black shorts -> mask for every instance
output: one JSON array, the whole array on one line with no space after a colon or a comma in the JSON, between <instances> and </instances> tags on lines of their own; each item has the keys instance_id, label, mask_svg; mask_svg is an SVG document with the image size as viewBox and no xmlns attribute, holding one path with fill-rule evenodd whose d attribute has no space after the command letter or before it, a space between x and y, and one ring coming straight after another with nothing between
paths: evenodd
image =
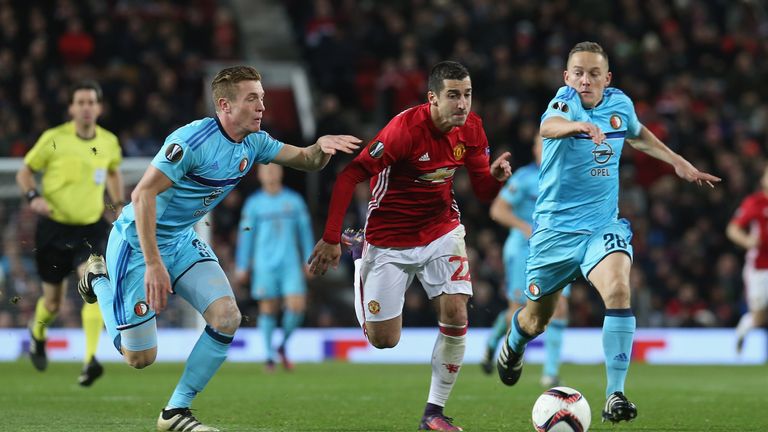
<instances>
[{"instance_id":1,"label":"black shorts","mask_svg":"<svg viewBox=\"0 0 768 432\"><path fill-rule=\"evenodd\" d=\"M87 260L88 256L92 253L104 254L110 226L104 219L100 219L96 223L88 225L68 225L59 223L41 216L38 221L35 238L35 257L40 278L46 283L60 283L70 273Z\"/></svg>"}]
</instances>

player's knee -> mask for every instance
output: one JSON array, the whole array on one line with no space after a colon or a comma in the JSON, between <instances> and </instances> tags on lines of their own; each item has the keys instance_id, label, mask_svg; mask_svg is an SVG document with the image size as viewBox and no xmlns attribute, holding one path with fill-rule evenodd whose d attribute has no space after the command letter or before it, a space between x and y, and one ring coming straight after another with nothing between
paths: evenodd
<instances>
[{"instance_id":1,"label":"player's knee","mask_svg":"<svg viewBox=\"0 0 768 432\"><path fill-rule=\"evenodd\" d=\"M604 300L606 308L613 309L628 308L630 304L630 290L628 285L622 284L616 284L606 293L603 300Z\"/></svg>"},{"instance_id":2,"label":"player's knee","mask_svg":"<svg viewBox=\"0 0 768 432\"><path fill-rule=\"evenodd\" d=\"M461 326L467 324L467 311L466 304L468 297L463 295L453 295L446 301L440 303L440 322L445 324Z\"/></svg>"},{"instance_id":3,"label":"player's knee","mask_svg":"<svg viewBox=\"0 0 768 432\"><path fill-rule=\"evenodd\" d=\"M156 356L156 352L152 354L145 352L129 352L124 356L126 361L128 365L136 369L142 369L154 363Z\"/></svg>"},{"instance_id":4,"label":"player's knee","mask_svg":"<svg viewBox=\"0 0 768 432\"><path fill-rule=\"evenodd\" d=\"M459 305L454 305L448 308L444 308L441 313L440 321L445 324L461 326L467 324L467 315L466 306L463 304Z\"/></svg>"},{"instance_id":5,"label":"player's knee","mask_svg":"<svg viewBox=\"0 0 768 432\"><path fill-rule=\"evenodd\" d=\"M400 336L399 334L394 334L372 335L369 334L368 340L375 348L380 349L394 348L398 344Z\"/></svg>"},{"instance_id":6,"label":"player's knee","mask_svg":"<svg viewBox=\"0 0 768 432\"><path fill-rule=\"evenodd\" d=\"M216 331L227 334L234 334L241 324L242 317L240 311L234 303L231 307L228 307L225 313L218 314L214 316L210 324Z\"/></svg>"}]
</instances>

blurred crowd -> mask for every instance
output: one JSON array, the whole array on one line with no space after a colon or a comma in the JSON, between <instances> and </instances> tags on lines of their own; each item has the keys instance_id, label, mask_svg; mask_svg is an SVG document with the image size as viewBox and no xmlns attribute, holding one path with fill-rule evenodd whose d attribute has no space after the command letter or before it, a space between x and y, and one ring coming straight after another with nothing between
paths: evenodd
<instances>
[{"instance_id":1,"label":"blurred crowd","mask_svg":"<svg viewBox=\"0 0 768 432\"><path fill-rule=\"evenodd\" d=\"M22 157L44 130L67 120L67 85L84 77L96 79L104 89L104 112L99 123L120 137L125 157L154 155L168 132L207 113L203 92L204 61L239 59L239 35L233 13L215 0L171 1L132 1L62 0L51 2L0 0L0 132L0 156Z\"/></svg>"},{"instance_id":2,"label":"blurred crowd","mask_svg":"<svg viewBox=\"0 0 768 432\"><path fill-rule=\"evenodd\" d=\"M590 40L601 43L609 55L614 85L632 97L641 122L700 169L721 176L725 181L714 189L685 183L667 166L626 146L622 156L621 215L629 219L634 231L633 306L640 326L733 326L744 308L741 275L744 254L725 238L724 228L742 198L757 189L768 148L768 85L768 18L760 2L717 0L703 2L680 0L567 1L418 0L378 2L346 0L285 0L285 5L315 93L317 134L352 133L368 141L394 114L425 100L427 72L432 64L444 59L456 59L469 67L473 82L473 109L482 117L493 153L512 151L514 167L530 162L530 149L541 114L561 83L567 53L576 42ZM204 115L202 61L240 57L236 17L217 1L173 2L56 2L53 9L0 1L0 156L22 156L42 130L64 120L66 82L84 74L98 79L105 88L106 111L101 124L118 133L126 156L154 154L167 133L181 124ZM475 294L470 306L470 326L487 326L506 302L503 296L504 270L500 252L507 233L488 218L488 206L476 202L464 172L456 177L455 190L466 228ZM31 260L22 258L31 244L30 215L15 205L3 211L5 290L0 295L0 326L24 326L34 305L24 294L38 289ZM308 326L355 325L351 304L351 264L346 258L336 273L310 281ZM213 246L226 269L231 265L240 207L247 194L258 185L248 180L213 213ZM601 326L604 309L594 290L578 280L571 298L571 326ZM416 285L408 293L403 317L405 325L434 325L434 313ZM319 176L323 203L327 202L335 175L350 158L337 156ZM367 185L360 186L349 212L347 226L363 226L367 196ZM328 209L314 208L315 236L320 235ZM254 323L254 307L238 289L245 315ZM62 313L59 324L77 326L79 313ZM301 190L302 176L287 181ZM174 324L174 311L163 318Z\"/></svg>"}]
</instances>

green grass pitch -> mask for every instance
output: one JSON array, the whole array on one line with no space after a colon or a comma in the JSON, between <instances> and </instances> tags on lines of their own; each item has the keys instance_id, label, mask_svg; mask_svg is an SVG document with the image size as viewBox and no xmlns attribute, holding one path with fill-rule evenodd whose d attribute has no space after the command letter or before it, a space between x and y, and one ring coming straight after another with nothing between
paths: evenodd
<instances>
[{"instance_id":1,"label":"green grass pitch","mask_svg":"<svg viewBox=\"0 0 768 432\"><path fill-rule=\"evenodd\" d=\"M261 364L226 363L192 406L199 419L224 431L416 431L427 394L430 372L430 365L374 365L338 363L299 364L294 372L265 374ZM81 365L73 363L52 363L44 374L35 371L27 360L0 364L0 431L152 431L160 409L164 406L182 371L182 364L156 364L144 370L134 370L124 364L106 363L106 374L90 388L80 388L75 381ZM590 403L593 419L591 431L768 431L768 366L721 367L703 366L658 366L632 364L627 384L627 394L638 407L640 416L633 422L613 426L599 421L604 395L604 371L602 366L564 365L562 372L565 384L582 391ZM518 386L508 388L499 383L496 377L483 375L477 364L464 365L445 412L467 431L532 431L530 412L533 403L543 389L538 385L540 366L528 365Z\"/></svg>"}]
</instances>

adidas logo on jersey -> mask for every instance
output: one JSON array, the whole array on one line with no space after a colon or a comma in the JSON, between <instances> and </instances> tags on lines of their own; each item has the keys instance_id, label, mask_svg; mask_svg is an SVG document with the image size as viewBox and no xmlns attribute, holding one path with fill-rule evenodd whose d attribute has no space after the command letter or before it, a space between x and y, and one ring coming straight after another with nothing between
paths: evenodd
<instances>
[{"instance_id":1,"label":"adidas logo on jersey","mask_svg":"<svg viewBox=\"0 0 768 432\"><path fill-rule=\"evenodd\" d=\"M429 161L431 160L428 153L429 152L425 153L417 160L423 162Z\"/></svg>"},{"instance_id":2,"label":"adidas logo on jersey","mask_svg":"<svg viewBox=\"0 0 768 432\"><path fill-rule=\"evenodd\" d=\"M627 362L629 361L627 355L624 353L620 353L614 357L614 360L622 362Z\"/></svg>"}]
</instances>

